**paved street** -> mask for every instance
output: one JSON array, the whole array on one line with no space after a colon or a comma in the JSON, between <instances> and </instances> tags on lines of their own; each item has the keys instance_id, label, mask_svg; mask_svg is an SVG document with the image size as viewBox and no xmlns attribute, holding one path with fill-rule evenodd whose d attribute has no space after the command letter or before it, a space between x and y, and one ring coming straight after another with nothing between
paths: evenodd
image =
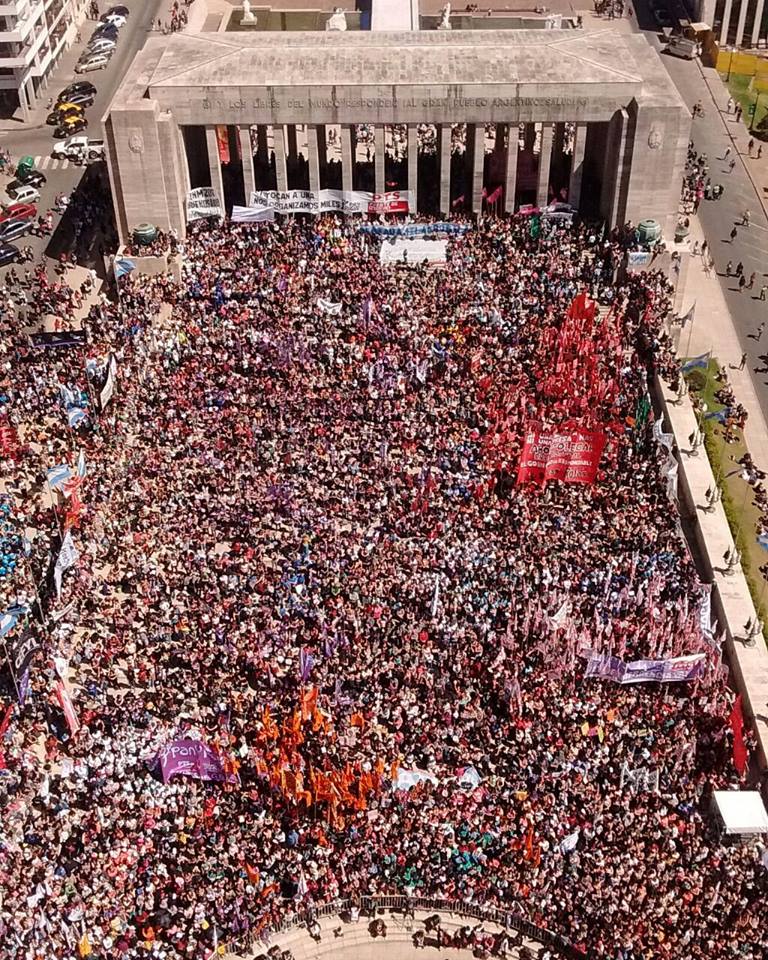
<instances>
[{"instance_id":1,"label":"paved street","mask_svg":"<svg viewBox=\"0 0 768 960\"><path fill-rule=\"evenodd\" d=\"M82 75L74 74L74 66L97 24L87 19L81 27L82 42L65 53L53 76L48 93L55 101L60 90L74 80L88 80L96 86L98 91L94 105L85 111L89 124L86 134L92 139L103 139L102 117L128 65L144 43L159 10L167 5L162 0L128 0L125 4L131 12L126 25L121 29L116 51L106 69ZM44 98L27 125L13 120L3 121L0 131L0 147L8 149L15 161L24 154L35 158L35 167L45 174L48 182L42 187L38 210L42 216L52 205L57 193L70 194L82 178L86 168L65 160L53 159L50 154L55 141L52 135L54 128L44 123L49 110ZM30 235L15 241L18 246L31 245L37 257L45 251L55 257L61 252L61 247L72 238L66 222L56 231L60 216L54 215L54 236L51 240ZM12 177L0 175L2 202L6 202L5 187ZM106 10L111 4L101 0L99 9ZM93 252L94 265L98 267L95 246Z\"/></svg>"}]
</instances>

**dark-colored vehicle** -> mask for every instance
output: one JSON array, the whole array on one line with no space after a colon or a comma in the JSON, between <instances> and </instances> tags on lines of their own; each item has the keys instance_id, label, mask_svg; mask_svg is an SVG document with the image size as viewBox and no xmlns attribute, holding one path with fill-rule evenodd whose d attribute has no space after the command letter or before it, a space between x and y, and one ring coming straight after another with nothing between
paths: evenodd
<instances>
[{"instance_id":1,"label":"dark-colored vehicle","mask_svg":"<svg viewBox=\"0 0 768 960\"><path fill-rule=\"evenodd\" d=\"M102 23L102 26L96 28L91 35L91 41L96 40L116 40L120 36L120 32L116 26L112 23Z\"/></svg>"},{"instance_id":2,"label":"dark-colored vehicle","mask_svg":"<svg viewBox=\"0 0 768 960\"><path fill-rule=\"evenodd\" d=\"M127 18L129 15L129 11L127 7L123 5L117 5L109 8L105 13L101 15L100 20L104 20L108 17L113 15L120 16Z\"/></svg>"},{"instance_id":3,"label":"dark-colored vehicle","mask_svg":"<svg viewBox=\"0 0 768 960\"><path fill-rule=\"evenodd\" d=\"M30 185L39 188L47 182L47 178L42 172L35 170L17 170L17 179L10 183L7 189L10 195L23 185Z\"/></svg>"},{"instance_id":4,"label":"dark-colored vehicle","mask_svg":"<svg viewBox=\"0 0 768 960\"><path fill-rule=\"evenodd\" d=\"M60 106L58 105L67 103L86 108L93 105L94 99L94 95L90 93L73 93L67 98L60 96L55 106L55 110Z\"/></svg>"},{"instance_id":5,"label":"dark-colored vehicle","mask_svg":"<svg viewBox=\"0 0 768 960\"><path fill-rule=\"evenodd\" d=\"M71 84L62 90L57 97L58 102L74 102L72 96L81 94L95 97L97 90L93 83L86 81L78 81Z\"/></svg>"},{"instance_id":6,"label":"dark-colored vehicle","mask_svg":"<svg viewBox=\"0 0 768 960\"><path fill-rule=\"evenodd\" d=\"M78 133L88 127L88 120L84 117L77 117L65 122L54 130L53 135L54 139L63 139Z\"/></svg>"},{"instance_id":7,"label":"dark-colored vehicle","mask_svg":"<svg viewBox=\"0 0 768 960\"><path fill-rule=\"evenodd\" d=\"M5 243L27 234L33 225L33 221L29 220L10 220L0 224L0 242Z\"/></svg>"},{"instance_id":8,"label":"dark-colored vehicle","mask_svg":"<svg viewBox=\"0 0 768 960\"><path fill-rule=\"evenodd\" d=\"M61 125L66 121L83 115L84 109L82 106L70 103L59 103L47 117L47 124L52 125Z\"/></svg>"},{"instance_id":9,"label":"dark-colored vehicle","mask_svg":"<svg viewBox=\"0 0 768 960\"><path fill-rule=\"evenodd\" d=\"M4 266L16 262L20 259L20 252L18 247L10 243L0 243L0 266Z\"/></svg>"}]
</instances>

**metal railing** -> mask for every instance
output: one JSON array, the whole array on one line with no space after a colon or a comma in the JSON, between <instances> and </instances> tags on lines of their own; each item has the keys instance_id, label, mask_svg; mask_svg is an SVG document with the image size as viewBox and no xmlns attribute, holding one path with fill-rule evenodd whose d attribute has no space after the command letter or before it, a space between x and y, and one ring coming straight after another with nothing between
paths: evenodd
<instances>
[{"instance_id":1,"label":"metal railing","mask_svg":"<svg viewBox=\"0 0 768 960\"><path fill-rule=\"evenodd\" d=\"M361 916L375 917L381 911L395 912L406 914L416 910L434 912L497 924L502 928L514 930L533 940L553 948L569 960L584 960L585 954L564 937L528 921L522 914L486 905L462 901L393 895L389 896L367 896L355 899L341 899L297 910L280 924L249 932L219 945L218 952L235 953L246 956L260 948L265 951L274 938L302 926L308 926L312 921L328 916L347 913L353 908L359 909ZM217 950L210 954L208 960L214 960Z\"/></svg>"}]
</instances>

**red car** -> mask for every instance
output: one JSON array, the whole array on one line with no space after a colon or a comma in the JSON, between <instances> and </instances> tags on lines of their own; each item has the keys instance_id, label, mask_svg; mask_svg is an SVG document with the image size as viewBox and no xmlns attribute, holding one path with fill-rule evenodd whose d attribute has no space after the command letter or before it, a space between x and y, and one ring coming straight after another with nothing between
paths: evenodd
<instances>
[{"instance_id":1,"label":"red car","mask_svg":"<svg viewBox=\"0 0 768 960\"><path fill-rule=\"evenodd\" d=\"M20 221L34 219L37 215L37 208L34 204L24 203L12 204L5 208L0 215L0 223L10 220L15 220Z\"/></svg>"}]
</instances>

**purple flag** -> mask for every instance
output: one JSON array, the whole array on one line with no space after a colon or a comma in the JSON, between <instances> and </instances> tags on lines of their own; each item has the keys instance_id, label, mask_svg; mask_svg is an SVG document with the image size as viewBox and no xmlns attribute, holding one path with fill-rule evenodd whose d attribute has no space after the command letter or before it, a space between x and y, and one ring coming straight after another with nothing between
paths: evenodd
<instances>
[{"instance_id":1,"label":"purple flag","mask_svg":"<svg viewBox=\"0 0 768 960\"><path fill-rule=\"evenodd\" d=\"M202 780L238 782L237 775L226 773L221 759L210 746L201 741L189 739L178 739L162 747L157 756L163 781L167 782L173 777L178 775L187 776Z\"/></svg>"},{"instance_id":2,"label":"purple flag","mask_svg":"<svg viewBox=\"0 0 768 960\"><path fill-rule=\"evenodd\" d=\"M19 682L18 688L19 702L20 707L24 707L29 692L30 684L30 670L28 666L22 676Z\"/></svg>"},{"instance_id":3,"label":"purple flag","mask_svg":"<svg viewBox=\"0 0 768 960\"><path fill-rule=\"evenodd\" d=\"M308 679L314 665L314 659L310 653L306 649L302 647L300 651L299 662L299 672L301 681L305 683Z\"/></svg>"}]
</instances>

